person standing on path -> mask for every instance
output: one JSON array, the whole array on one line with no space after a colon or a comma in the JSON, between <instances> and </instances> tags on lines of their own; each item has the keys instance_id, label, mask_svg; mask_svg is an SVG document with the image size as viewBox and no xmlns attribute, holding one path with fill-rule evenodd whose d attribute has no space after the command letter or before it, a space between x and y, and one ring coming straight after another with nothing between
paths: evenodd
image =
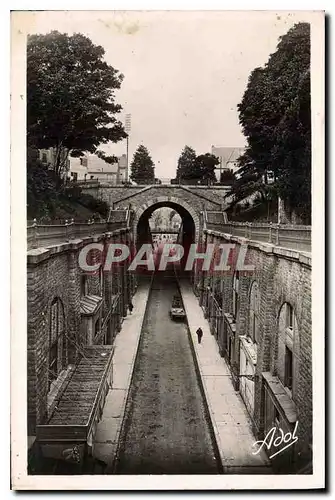
<instances>
[{"instance_id":1,"label":"person standing on path","mask_svg":"<svg viewBox=\"0 0 335 500\"><path fill-rule=\"evenodd\" d=\"M132 313L133 309L133 305L132 302L129 302L128 308L130 313L131 315Z\"/></svg>"},{"instance_id":2,"label":"person standing on path","mask_svg":"<svg viewBox=\"0 0 335 500\"><path fill-rule=\"evenodd\" d=\"M196 332L198 339L198 343L201 344L201 340L203 336L203 332L201 328L199 327Z\"/></svg>"}]
</instances>

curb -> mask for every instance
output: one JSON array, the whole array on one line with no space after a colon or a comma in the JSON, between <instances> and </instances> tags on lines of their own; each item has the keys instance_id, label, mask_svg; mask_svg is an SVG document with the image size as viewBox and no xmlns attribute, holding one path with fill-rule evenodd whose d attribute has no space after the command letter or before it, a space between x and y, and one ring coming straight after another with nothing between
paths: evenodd
<instances>
[{"instance_id":1,"label":"curb","mask_svg":"<svg viewBox=\"0 0 335 500\"><path fill-rule=\"evenodd\" d=\"M202 394L205 412L205 417L208 424L212 440L212 442L218 466L219 474L223 474L224 470L223 462L219 444L220 440L219 435L216 424L212 416L213 412L210 404L209 399L206 388L203 382L203 376L199 361L197 352L194 343L192 333L189 326L188 317L186 310L180 285L178 277L176 278L179 291L183 301L184 307L186 313L186 317L188 336L189 341L197 377L198 382L201 393Z\"/></svg>"},{"instance_id":2,"label":"curb","mask_svg":"<svg viewBox=\"0 0 335 500\"><path fill-rule=\"evenodd\" d=\"M154 275L152 274L149 287L144 313L141 320L138 325L139 331L140 333L138 339L137 345L132 361L129 376L127 382L127 387L126 392L120 412L121 416L119 420L120 424L118 425L117 436L117 444L114 455L113 461L110 467L112 474L115 474L116 469L118 462L121 445L121 438L122 432L124 428L127 406L132 403L129 400L130 390L134 376L134 370L139 354L139 348L141 343L142 329L145 317L146 317L149 302L152 291L152 284Z\"/></svg>"},{"instance_id":3,"label":"curb","mask_svg":"<svg viewBox=\"0 0 335 500\"><path fill-rule=\"evenodd\" d=\"M215 437L217 447L221 463L222 471L223 474L231 474L234 469L239 469L244 466L239 466L225 465L225 461L224 450L222 449L220 436L218 430L214 416L208 393L206 386L203 381L205 378L202 372L201 365L199 361L198 353L196 347L196 339L190 334L191 341L192 345L192 351L196 360L196 364L197 372L199 375L200 380L199 383L202 389L207 406L210 419ZM251 469L254 466L256 470L258 467L263 468L267 470L271 469L271 465L268 461L268 457L263 457L267 459L264 464L260 465L250 465ZM178 283L179 289L181 285ZM186 314L188 318L187 312L185 308ZM184 300L183 302L185 307ZM207 322L206 318L204 318Z\"/></svg>"}]
</instances>

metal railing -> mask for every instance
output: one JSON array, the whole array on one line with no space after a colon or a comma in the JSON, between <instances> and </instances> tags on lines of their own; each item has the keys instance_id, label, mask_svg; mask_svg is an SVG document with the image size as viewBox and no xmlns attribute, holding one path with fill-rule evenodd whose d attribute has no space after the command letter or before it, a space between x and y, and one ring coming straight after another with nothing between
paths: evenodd
<instances>
[{"instance_id":1,"label":"metal railing","mask_svg":"<svg viewBox=\"0 0 335 500\"><path fill-rule=\"evenodd\" d=\"M126 222L102 222L88 221L87 223L81 222L74 222L73 219L69 221L65 221L65 224L57 224L53 225L39 224L34 220L33 224L27 227L27 249L29 250L44 247L48 247L67 242L76 239L81 239L86 237L90 237L102 234L126 227Z\"/></svg>"},{"instance_id":2,"label":"metal railing","mask_svg":"<svg viewBox=\"0 0 335 500\"><path fill-rule=\"evenodd\" d=\"M311 252L311 226L301 225L281 224L271 223L232 222L213 224L205 224L209 217L204 213L205 229L218 231L222 233L230 234L233 236L239 236L254 241L270 243L280 247L307 252Z\"/></svg>"},{"instance_id":3,"label":"metal railing","mask_svg":"<svg viewBox=\"0 0 335 500\"><path fill-rule=\"evenodd\" d=\"M219 212L208 212L204 208L203 213L204 229L230 234L233 236L240 236L249 240L270 243L279 247L287 248L293 250L298 250L301 252L311 252L312 242L312 226L288 224L276 224L272 222L265 223L263 222L234 222L228 221L226 214L222 215L222 222L217 216ZM211 214L216 216L211 218Z\"/></svg>"}]
</instances>

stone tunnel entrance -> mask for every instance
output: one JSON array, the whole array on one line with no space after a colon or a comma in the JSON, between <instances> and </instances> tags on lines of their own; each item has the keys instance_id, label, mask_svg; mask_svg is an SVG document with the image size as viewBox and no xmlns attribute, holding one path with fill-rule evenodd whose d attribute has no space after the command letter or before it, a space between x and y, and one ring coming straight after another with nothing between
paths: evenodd
<instances>
[{"instance_id":1,"label":"stone tunnel entrance","mask_svg":"<svg viewBox=\"0 0 335 500\"><path fill-rule=\"evenodd\" d=\"M184 255L180 262L182 270L183 269L187 259L188 254L191 244L197 241L198 233L197 235L198 220L193 220L198 218L195 213L191 214L192 209L188 209L184 206L173 201L158 201L143 210L139 216L137 217L135 230L136 244L138 250L142 245L147 243L152 244L152 237L149 220L152 215L157 209L165 207L173 209L181 217L181 223L179 232L177 238L177 243L183 246L184 250Z\"/></svg>"}]
</instances>

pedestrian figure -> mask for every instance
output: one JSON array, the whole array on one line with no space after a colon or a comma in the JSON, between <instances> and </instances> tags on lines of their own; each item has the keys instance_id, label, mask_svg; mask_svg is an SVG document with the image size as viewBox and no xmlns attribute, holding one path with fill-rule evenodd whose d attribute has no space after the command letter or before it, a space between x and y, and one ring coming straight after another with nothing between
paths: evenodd
<instances>
[{"instance_id":1,"label":"pedestrian figure","mask_svg":"<svg viewBox=\"0 0 335 500\"><path fill-rule=\"evenodd\" d=\"M203 335L203 332L201 328L199 327L196 332L198 339L198 343L201 344L201 340Z\"/></svg>"},{"instance_id":2,"label":"pedestrian figure","mask_svg":"<svg viewBox=\"0 0 335 500\"><path fill-rule=\"evenodd\" d=\"M131 301L128 306L128 308L131 315L133 310L133 305Z\"/></svg>"}]
</instances>

